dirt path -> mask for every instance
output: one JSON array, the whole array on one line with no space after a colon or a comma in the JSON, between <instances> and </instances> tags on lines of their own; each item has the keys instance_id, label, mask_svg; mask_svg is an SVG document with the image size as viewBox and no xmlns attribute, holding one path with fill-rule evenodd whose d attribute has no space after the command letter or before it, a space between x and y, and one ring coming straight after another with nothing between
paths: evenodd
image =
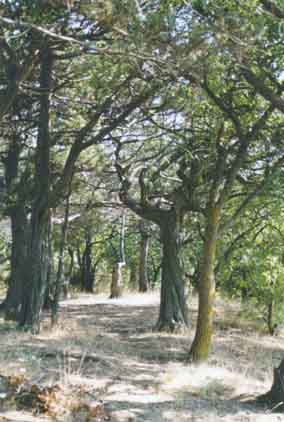
<instances>
[{"instance_id":1,"label":"dirt path","mask_svg":"<svg viewBox=\"0 0 284 422\"><path fill-rule=\"evenodd\" d=\"M51 334L46 327L40 336L34 337L26 333L16 333L12 325L0 321L1 342L0 351L1 373L6 375L25 374L35 383L42 385L53 385L58 382L67 390L79 385L82 393L97 401L102 400L113 421L157 422L161 421L228 422L254 421L258 422L275 421L284 421L284 415L267 413L245 404L243 400L268 389L271 383L272 359L281 357L284 352L284 337L273 338L258 335L254 329L242 325L235 310L222 302L218 303L214 349L208 364L197 367L186 364L185 360L192 336L192 330L182 335L157 334L152 332L152 327L157 317L159 298L157 294L127 295L121 300L110 300L103 296L83 296L62 303L61 328ZM69 417L42 419L38 416L5 410L0 415L8 421L36 421L45 420L74 421ZM196 313L196 303L192 312L193 321Z\"/></svg>"}]
</instances>

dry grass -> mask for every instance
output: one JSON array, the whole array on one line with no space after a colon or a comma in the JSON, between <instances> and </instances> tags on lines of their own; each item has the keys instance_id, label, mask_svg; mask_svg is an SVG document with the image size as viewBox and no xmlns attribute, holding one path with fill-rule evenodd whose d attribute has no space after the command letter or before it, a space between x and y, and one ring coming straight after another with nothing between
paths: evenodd
<instances>
[{"instance_id":1,"label":"dry grass","mask_svg":"<svg viewBox=\"0 0 284 422\"><path fill-rule=\"evenodd\" d=\"M180 421L211 422L272 421L284 421L284 415L272 414L245 404L243 400L267 390L271 386L272 368L284 352L284 337L271 338L262 334L256 325L241 318L239 305L218 300L216 306L216 331L213 350L208 363L200 366L188 365L185 360L194 331L177 335L152 333L152 327L157 318L159 294L127 294L119 300L110 300L102 295L82 295L62 303L60 326L54 331L49 331L48 320L44 321L44 328L40 336L35 337L28 334L16 332L13 325L0 320L1 343L0 356L1 373L5 375L25 374L32 383L48 386L59 384L64 390L66 399L73 401L73 405L78 407L81 401L103 400L114 421L167 422ZM0 419L5 416L10 421L45 420L27 413L24 420L17 412L0 412ZM191 305L191 317L193 324L196 316L196 299ZM45 419L73 421L74 416L65 414L65 419Z\"/></svg>"}]
</instances>

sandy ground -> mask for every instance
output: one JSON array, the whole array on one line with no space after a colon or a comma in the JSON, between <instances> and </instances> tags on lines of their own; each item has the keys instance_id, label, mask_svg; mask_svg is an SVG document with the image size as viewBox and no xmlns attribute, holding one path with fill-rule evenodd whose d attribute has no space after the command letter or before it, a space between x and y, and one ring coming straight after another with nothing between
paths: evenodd
<instances>
[{"instance_id":1,"label":"sandy ground","mask_svg":"<svg viewBox=\"0 0 284 422\"><path fill-rule=\"evenodd\" d=\"M16 332L13 324L0 320L1 343L0 348L0 375L23 375L38 385L62 384L67 391L79 387L82 394L97 402L102 401L111 421L157 422L161 421L198 422L284 421L284 415L265 411L244 403L250 398L269 389L272 381L272 370L284 353L284 336L270 337L259 333L253 324L240 319L238 306L219 300L216 305L216 326L213 349L208 363L198 366L187 364L186 359L194 331L194 323L196 316L196 299L190 304L192 328L180 335L154 333L152 328L157 318L159 298L157 293L142 294L126 294L122 299L110 300L104 295L82 295L62 303L59 328L52 332L48 328L49 321L46 314L42 333L38 336ZM0 390L0 421L76 421L69 416L42 417L3 406L1 412L1 394ZM97 420L82 417L81 421Z\"/></svg>"}]
</instances>

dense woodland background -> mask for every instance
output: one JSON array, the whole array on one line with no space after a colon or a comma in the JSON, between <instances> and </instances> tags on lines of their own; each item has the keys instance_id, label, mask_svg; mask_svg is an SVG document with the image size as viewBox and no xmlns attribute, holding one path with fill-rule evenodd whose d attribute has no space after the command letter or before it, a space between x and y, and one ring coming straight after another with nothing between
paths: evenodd
<instances>
[{"instance_id":1,"label":"dense woodland background","mask_svg":"<svg viewBox=\"0 0 284 422\"><path fill-rule=\"evenodd\" d=\"M1 281L4 298L1 307L6 321L15 321L17 329L40 334L43 310L50 310L52 329L58 325L60 312L59 301L78 291L90 293L107 292L110 298L118 298L128 290L144 292L154 289L161 290L158 319L151 321L154 330L176 333L190 328L195 334L187 355L189 362L207 361L212 344L215 294L241 302L243 311L259 320L267 333L273 335L280 333L283 322L284 288L283 220L284 106L284 9L282 0L175 0L151 1L131 0L79 1L41 0L5 1L0 2L0 105ZM274 386L265 399L274 403L283 401L282 363L279 368L281 383L275 374ZM196 328L188 316L194 294L198 294L198 312Z\"/></svg>"}]
</instances>

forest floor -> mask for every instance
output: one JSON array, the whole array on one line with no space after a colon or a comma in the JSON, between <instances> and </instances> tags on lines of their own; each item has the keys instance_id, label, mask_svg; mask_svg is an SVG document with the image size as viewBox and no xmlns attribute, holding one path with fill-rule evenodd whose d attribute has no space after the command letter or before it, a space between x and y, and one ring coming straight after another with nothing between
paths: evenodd
<instances>
[{"instance_id":1,"label":"forest floor","mask_svg":"<svg viewBox=\"0 0 284 422\"><path fill-rule=\"evenodd\" d=\"M216 323L213 349L208 363L197 366L186 363L186 359L194 330L181 334L159 334L152 331L152 327L157 318L159 298L157 293L142 294L126 294L122 299L110 300L104 295L81 295L62 303L59 328L52 332L48 328L48 315L45 315L43 332L37 336L17 332L12 324L0 319L0 421L28 422L37 421L102 421L106 420L119 422L134 421L141 422L178 421L199 422L284 421L284 415L270 412L245 403L251 398L268 390L272 382L272 370L284 353L284 336L268 337L256 329L256 325L241 318L238 305L218 299L216 305ZM45 394L45 414L30 397L32 393L40 396ZM190 306L192 327L196 319L197 305L195 298ZM17 386L14 390L14 395L9 396L5 390L6 380ZM29 385L29 394L23 385ZM21 397L15 400L16 393Z\"/></svg>"}]
</instances>

